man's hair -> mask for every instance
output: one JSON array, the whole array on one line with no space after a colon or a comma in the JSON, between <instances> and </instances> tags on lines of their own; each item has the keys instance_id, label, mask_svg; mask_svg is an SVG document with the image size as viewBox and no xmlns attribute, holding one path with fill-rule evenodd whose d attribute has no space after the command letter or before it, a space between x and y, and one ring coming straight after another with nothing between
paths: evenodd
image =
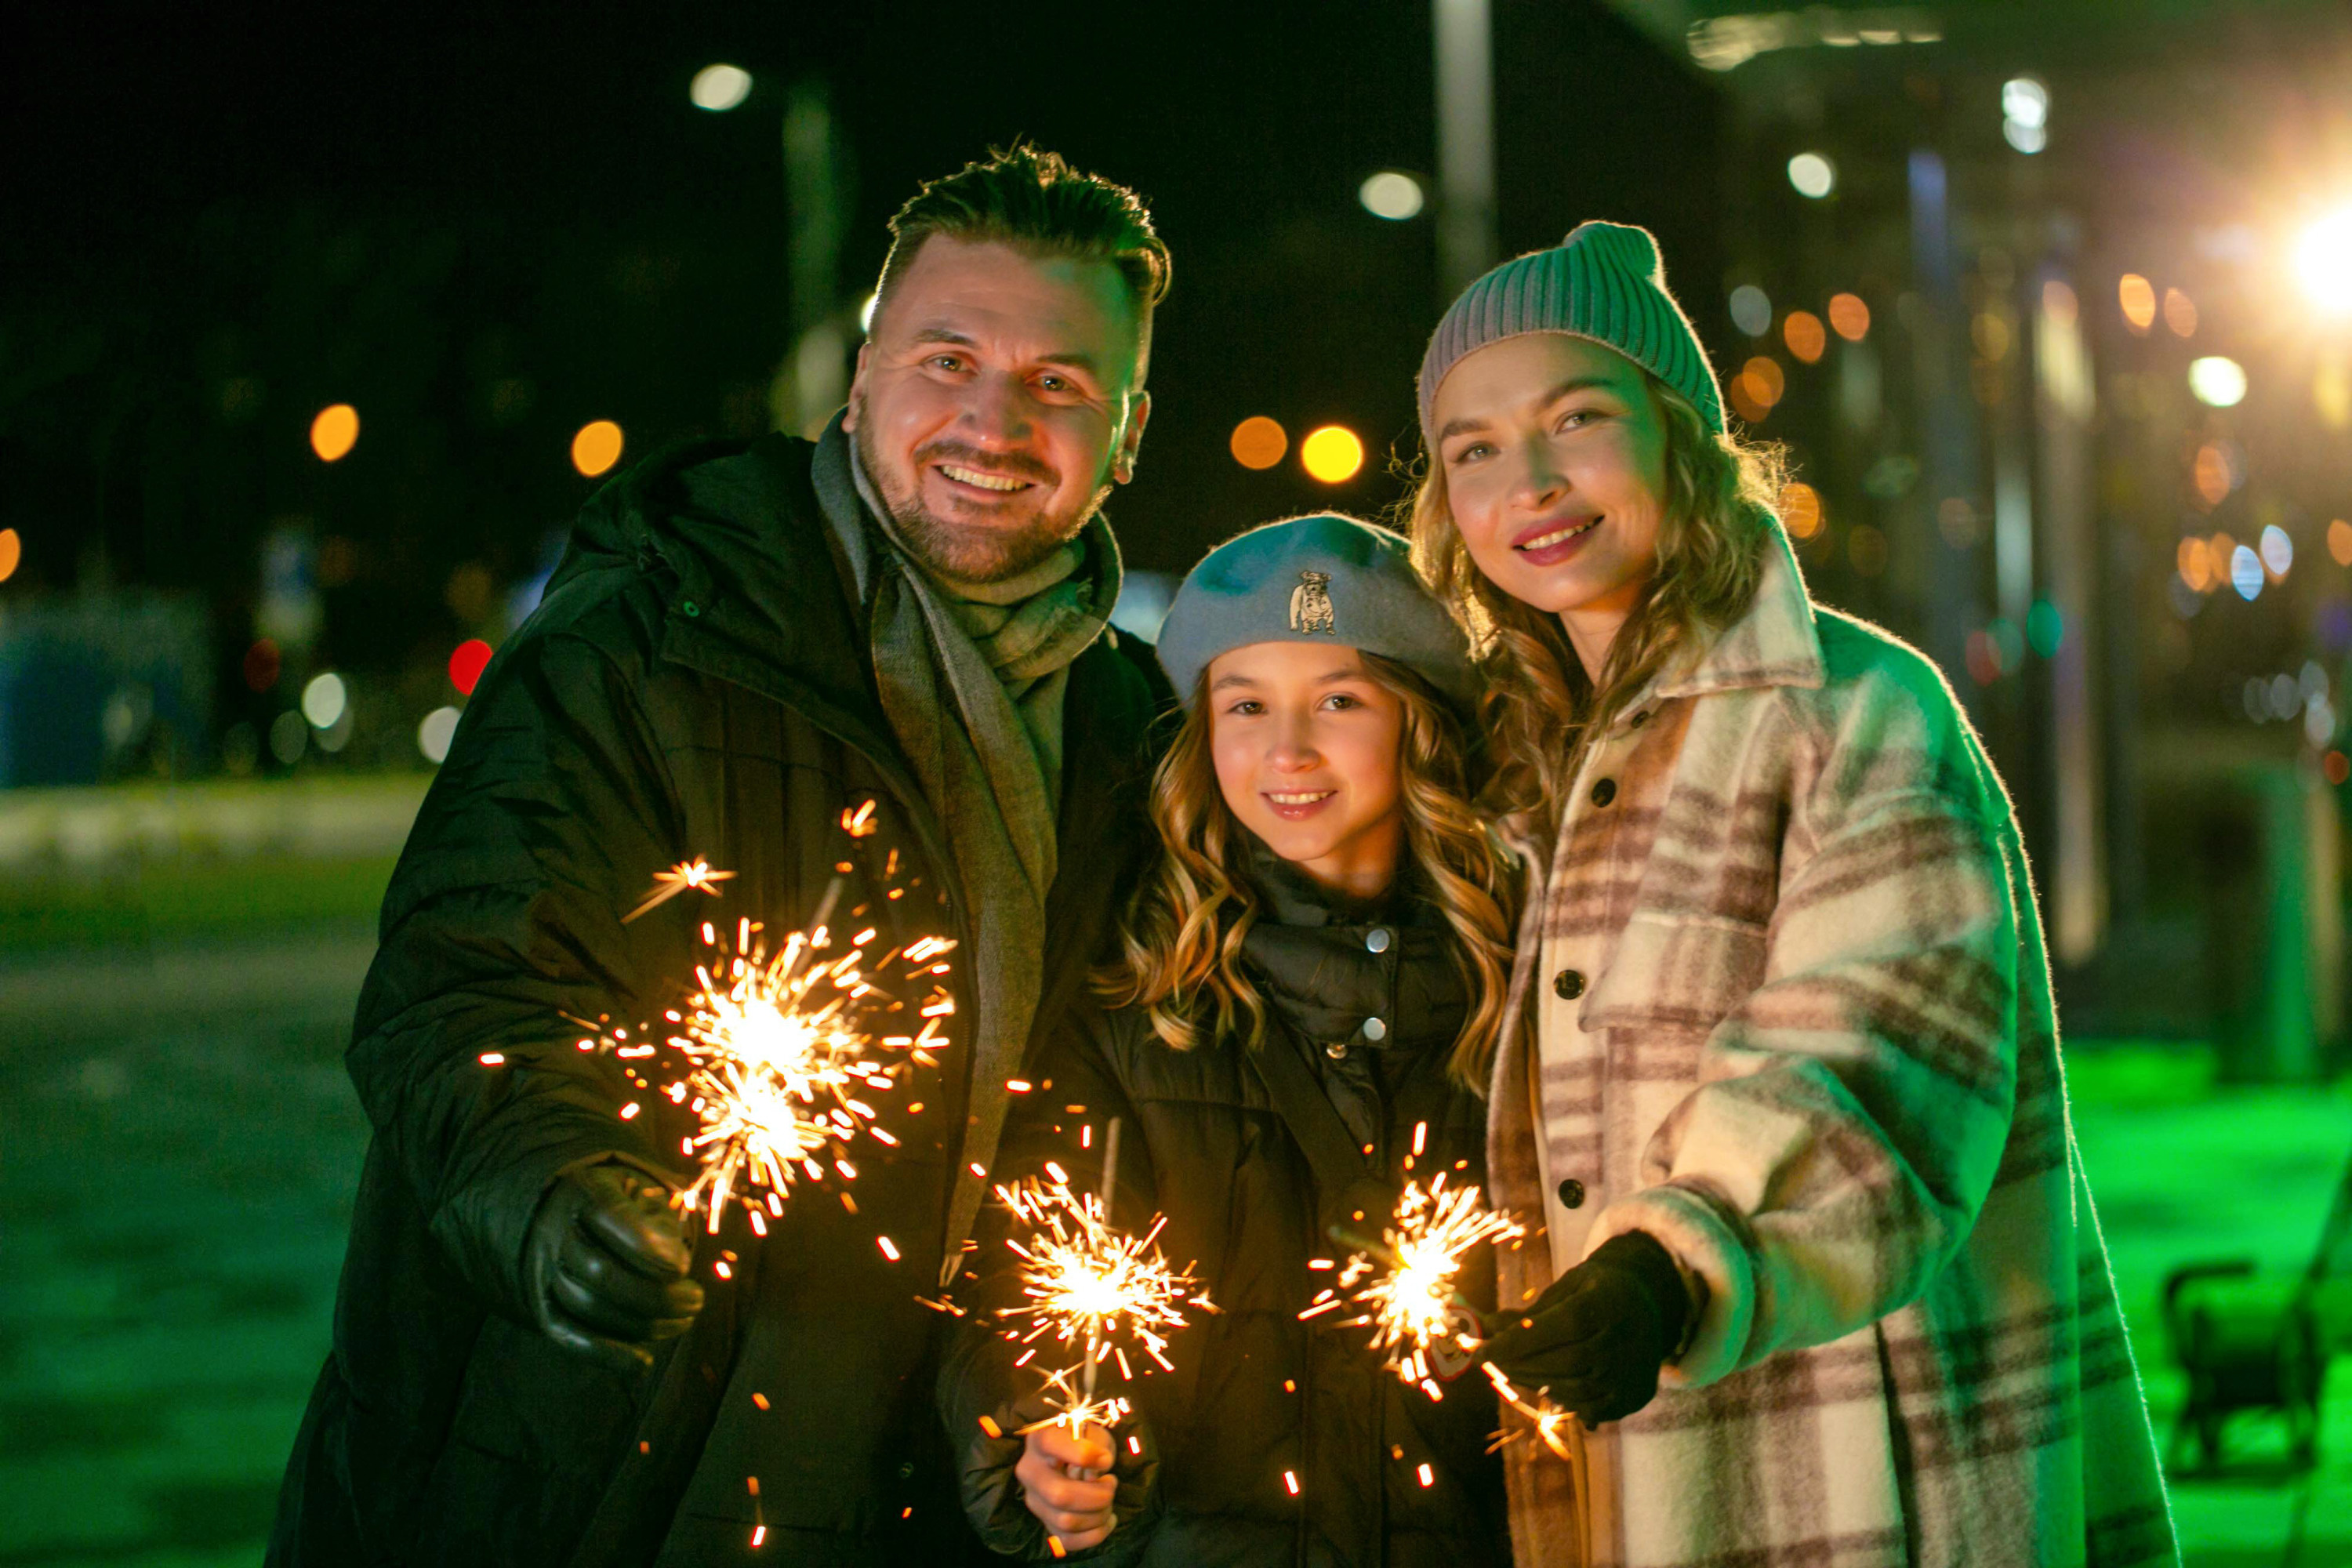
<instances>
[{"instance_id":1,"label":"man's hair","mask_svg":"<svg viewBox=\"0 0 2352 1568\"><path fill-rule=\"evenodd\" d=\"M1100 260L1114 266L1126 285L1139 330L1138 379L1149 357L1153 309L1169 291L1171 258L1140 196L1126 186L1075 169L1060 155L1021 142L922 185L889 221L892 241L877 286L877 315L926 240L938 234L970 243L999 243L1034 256Z\"/></svg>"}]
</instances>

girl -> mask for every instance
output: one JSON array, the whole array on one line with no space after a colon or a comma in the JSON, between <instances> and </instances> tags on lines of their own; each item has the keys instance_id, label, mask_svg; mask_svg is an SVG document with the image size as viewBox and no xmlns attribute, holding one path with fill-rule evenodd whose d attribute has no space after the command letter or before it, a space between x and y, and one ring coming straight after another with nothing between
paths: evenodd
<instances>
[{"instance_id":1,"label":"girl","mask_svg":"<svg viewBox=\"0 0 2352 1568\"><path fill-rule=\"evenodd\" d=\"M1484 1106L1509 960L1508 874L1467 801L1462 717L1474 688L1461 633L1414 577L1403 539L1350 518L1315 515L1258 528L1212 552L1175 595L1158 652L1187 710L1152 790L1161 857L1136 900L1097 1007L1034 1070L1037 1088L1016 1113L996 1175L1022 1177L1056 1160L1078 1190L1093 1188L1109 1118L1122 1123L1113 1223L1136 1231L1164 1212L1163 1253L1195 1272L1219 1310L1196 1311L1168 1353L1176 1370L1104 1387L1132 1399L1139 1415L1116 1432L1016 1429L1044 1413L1034 1368L1015 1370L992 1310L1018 1300L1001 1215L972 1266L983 1275L941 1385L945 1418L966 1451L967 1510L992 1547L1034 1557L1087 1550L1156 1564L1497 1565L1506 1563L1500 1464L1485 1451L1497 1417L1490 1388L1472 1376L1433 1401L1381 1369L1360 1330L1297 1316L1330 1281L1331 1225L1376 1236L1402 1167L1481 1181ZM1466 1294L1491 1305L1491 1264L1480 1258L1465 1275Z\"/></svg>"},{"instance_id":2,"label":"girl","mask_svg":"<svg viewBox=\"0 0 2352 1568\"><path fill-rule=\"evenodd\" d=\"M1542 840L1508 1005L1536 1016L1496 1058L1487 1158L1497 1199L1548 1221L1548 1245L1502 1256L1502 1296L1525 1305L1486 1350L1506 1374L1603 1426L1588 1445L1590 1507L1574 1519L1568 1466L1510 1446L1512 1533L1519 1563L2073 1564L2176 1560L2147 1419L2063 1103L2053 1003L2030 879L2007 797L1939 672L1885 632L1812 604L1769 505L1771 465L1726 431L1717 382L1642 229L1587 223L1558 247L1506 262L1465 290L1433 333L1419 384L1428 468L1412 510L1416 563L1470 629L1489 676L1499 803Z\"/></svg>"}]
</instances>

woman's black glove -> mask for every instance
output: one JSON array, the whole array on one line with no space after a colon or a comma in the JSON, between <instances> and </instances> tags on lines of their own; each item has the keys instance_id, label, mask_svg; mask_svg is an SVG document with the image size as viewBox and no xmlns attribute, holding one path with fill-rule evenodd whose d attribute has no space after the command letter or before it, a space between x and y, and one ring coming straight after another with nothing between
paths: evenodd
<instances>
[{"instance_id":1,"label":"woman's black glove","mask_svg":"<svg viewBox=\"0 0 2352 1568\"><path fill-rule=\"evenodd\" d=\"M1682 1345L1692 1310L1689 1293L1671 1254L1651 1236L1636 1229L1613 1237L1555 1281L1531 1307L1511 1318L1508 1326L1487 1341L1481 1353L1523 1392L1544 1391L1555 1405L1572 1410L1587 1426L1626 1417L1646 1405L1656 1393L1660 1367Z\"/></svg>"},{"instance_id":2,"label":"woman's black glove","mask_svg":"<svg viewBox=\"0 0 2352 1568\"><path fill-rule=\"evenodd\" d=\"M568 1173L547 1190L526 1237L521 1276L538 1326L556 1343L625 1373L651 1366L653 1344L683 1332L704 1304L703 1289L688 1277L693 1256L667 1186L629 1164L607 1163Z\"/></svg>"}]
</instances>

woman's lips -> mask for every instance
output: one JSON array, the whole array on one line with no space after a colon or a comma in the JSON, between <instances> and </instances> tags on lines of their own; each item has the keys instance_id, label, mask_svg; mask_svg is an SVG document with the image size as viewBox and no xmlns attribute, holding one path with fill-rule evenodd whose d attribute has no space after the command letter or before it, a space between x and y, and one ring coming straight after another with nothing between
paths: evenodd
<instances>
[{"instance_id":1,"label":"woman's lips","mask_svg":"<svg viewBox=\"0 0 2352 1568\"><path fill-rule=\"evenodd\" d=\"M1309 818L1326 807L1336 797L1337 790L1291 790L1276 792L1261 792L1261 797L1275 815L1286 820L1297 821Z\"/></svg>"},{"instance_id":2,"label":"woman's lips","mask_svg":"<svg viewBox=\"0 0 2352 1568\"><path fill-rule=\"evenodd\" d=\"M1541 525L1513 543L1513 549L1532 565L1546 566L1564 561L1580 549L1603 520L1601 514L1587 518Z\"/></svg>"}]
</instances>

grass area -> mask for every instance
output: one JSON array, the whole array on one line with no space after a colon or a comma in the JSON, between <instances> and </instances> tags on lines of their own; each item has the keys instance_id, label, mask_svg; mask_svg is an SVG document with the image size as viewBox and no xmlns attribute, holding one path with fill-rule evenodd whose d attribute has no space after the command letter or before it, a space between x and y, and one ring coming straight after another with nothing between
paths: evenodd
<instances>
[{"instance_id":1,"label":"grass area","mask_svg":"<svg viewBox=\"0 0 2352 1568\"><path fill-rule=\"evenodd\" d=\"M343 860L272 855L231 860L181 858L147 861L101 875L39 874L0 878L0 952L19 955L41 949L110 948L145 943L248 938L322 926L367 927L374 921L396 857L385 855Z\"/></svg>"}]
</instances>

